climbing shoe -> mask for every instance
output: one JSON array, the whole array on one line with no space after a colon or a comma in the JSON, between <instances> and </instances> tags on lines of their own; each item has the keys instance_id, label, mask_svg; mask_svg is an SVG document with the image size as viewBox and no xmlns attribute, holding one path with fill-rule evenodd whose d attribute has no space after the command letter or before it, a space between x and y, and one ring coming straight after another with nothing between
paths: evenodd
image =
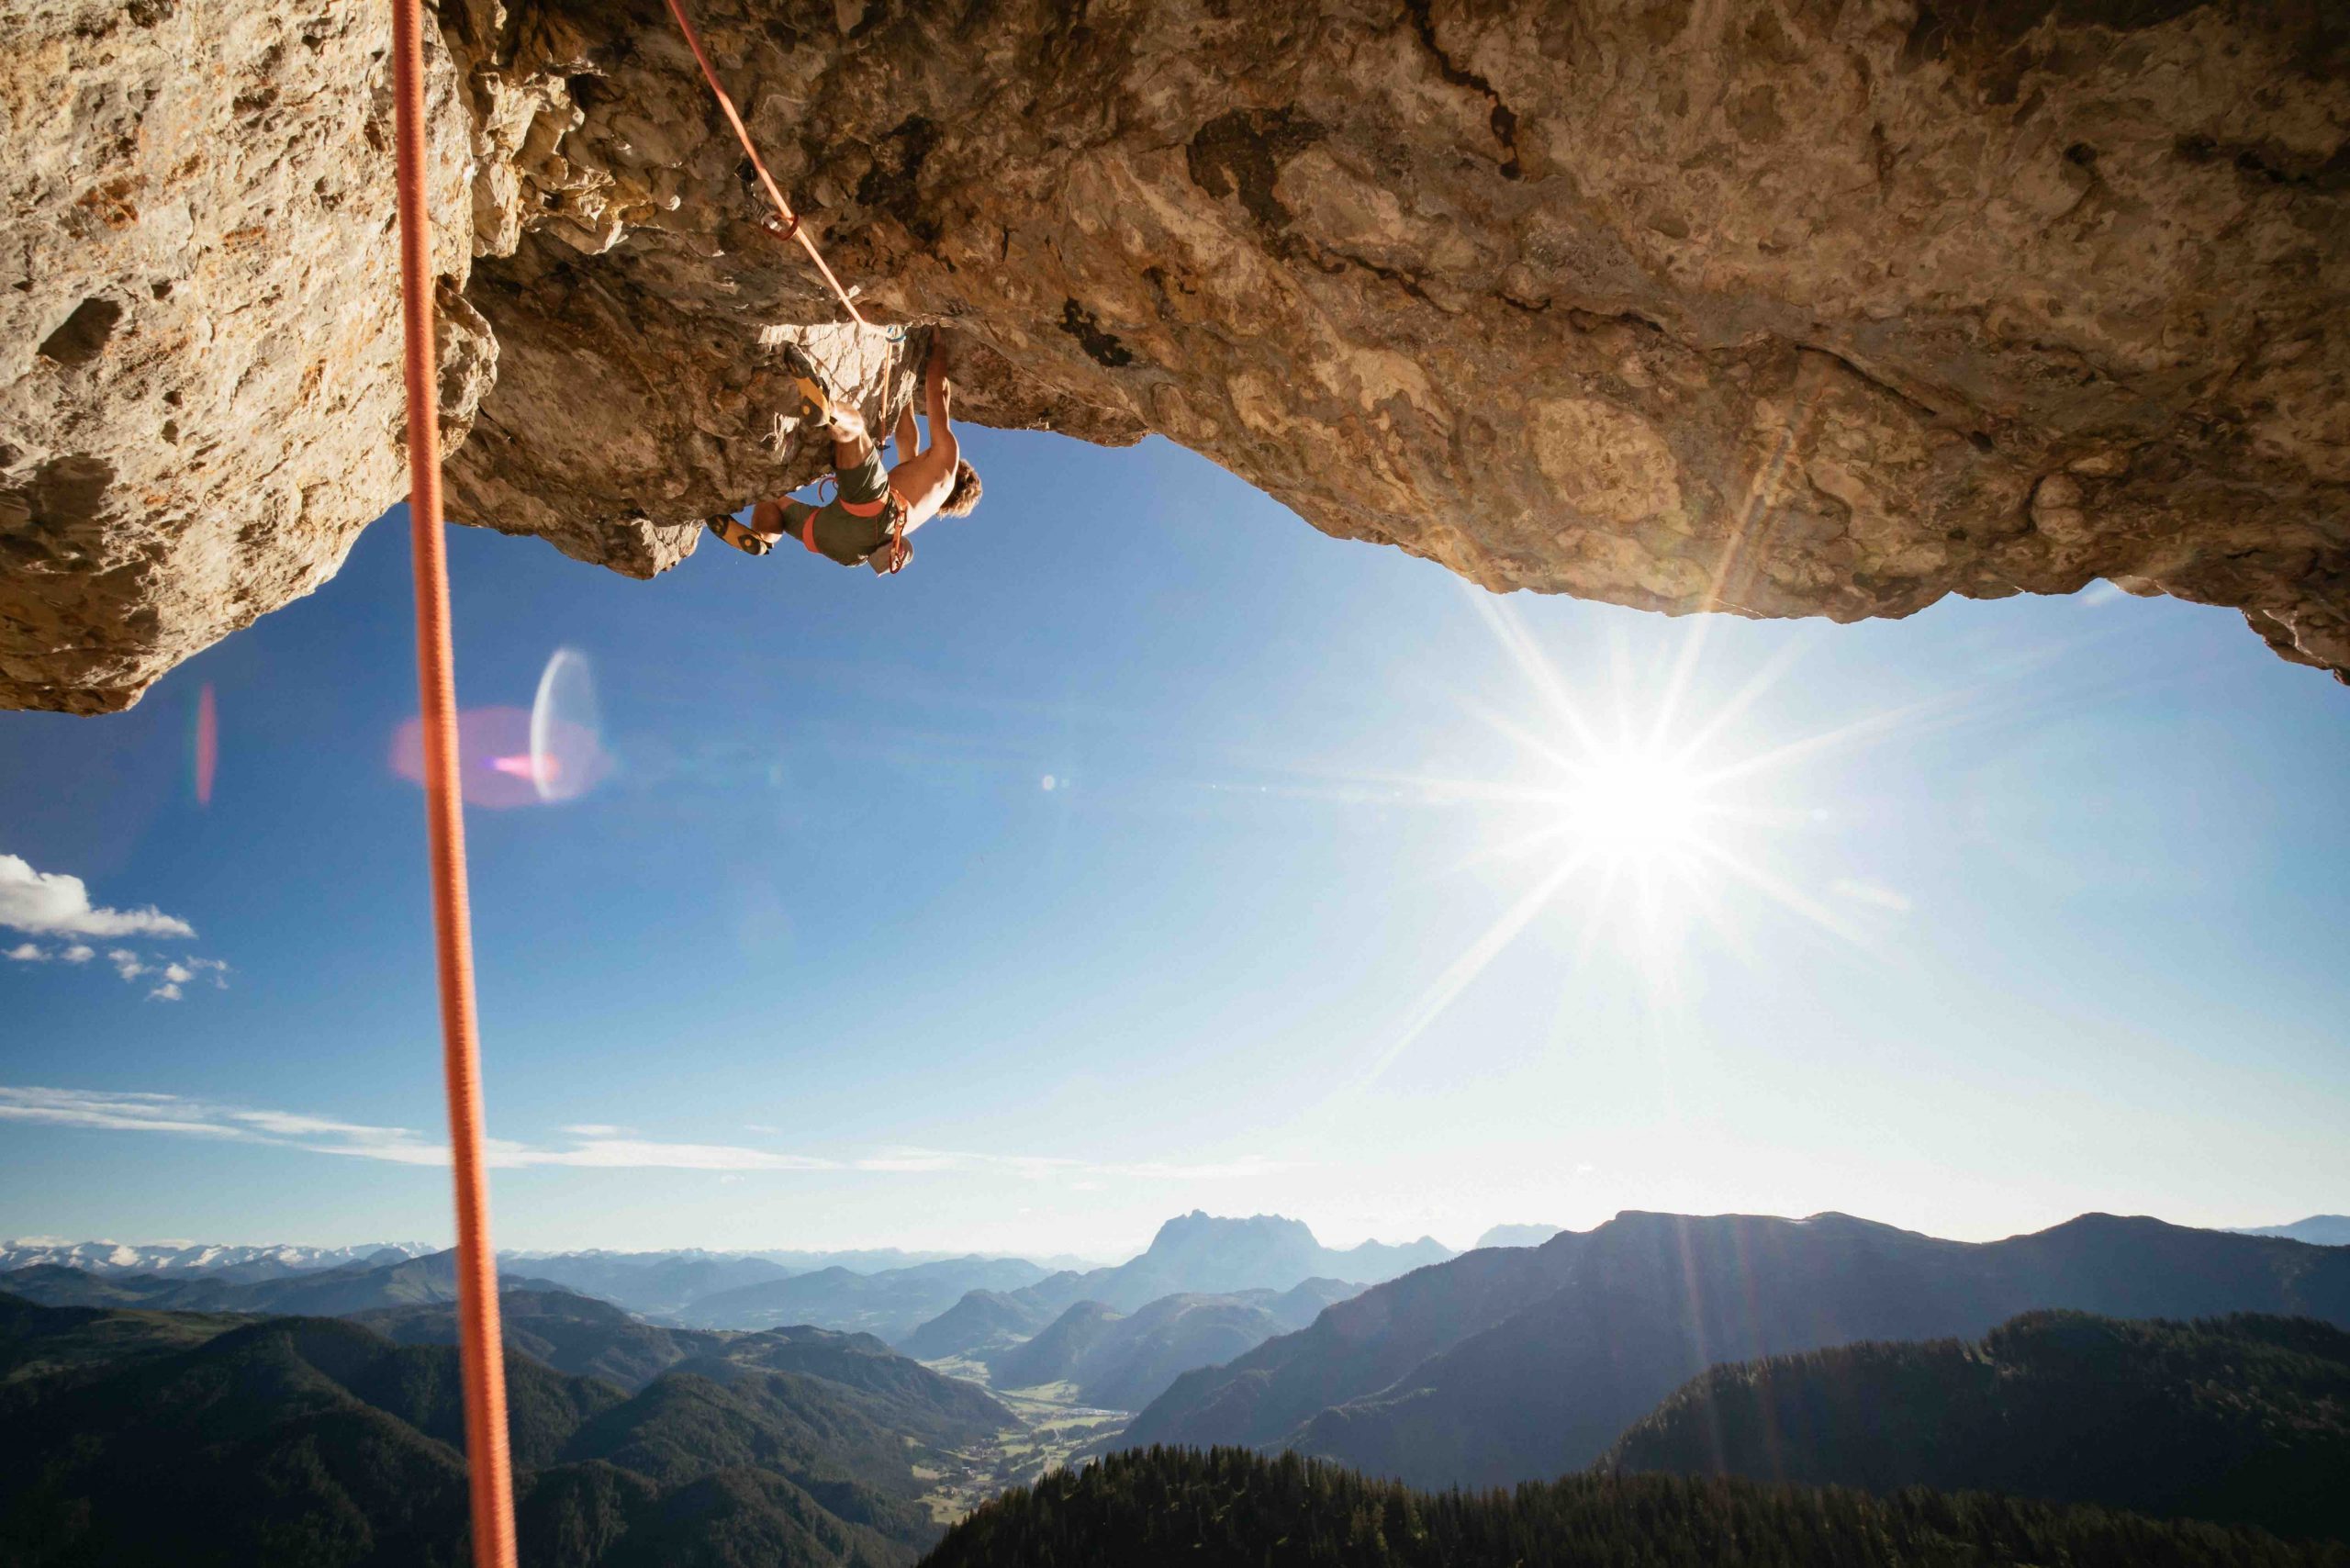
<instances>
[{"instance_id":1,"label":"climbing shoe","mask_svg":"<svg viewBox=\"0 0 2350 1568\"><path fill-rule=\"evenodd\" d=\"M771 551L773 542L753 532L730 515L718 515L707 520L707 527L723 542L752 556L763 556Z\"/></svg>"},{"instance_id":2,"label":"climbing shoe","mask_svg":"<svg viewBox=\"0 0 2350 1568\"><path fill-rule=\"evenodd\" d=\"M830 425L833 418L833 401L827 379L800 344L787 342L779 349L779 358L799 395L800 404L793 416L802 424Z\"/></svg>"}]
</instances>

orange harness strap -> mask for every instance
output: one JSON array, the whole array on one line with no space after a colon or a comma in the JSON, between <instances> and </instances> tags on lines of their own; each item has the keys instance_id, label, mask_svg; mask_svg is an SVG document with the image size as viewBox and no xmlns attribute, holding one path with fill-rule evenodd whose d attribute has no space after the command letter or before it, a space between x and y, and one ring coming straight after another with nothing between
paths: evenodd
<instances>
[{"instance_id":1,"label":"orange harness strap","mask_svg":"<svg viewBox=\"0 0 2350 1568\"><path fill-rule=\"evenodd\" d=\"M418 665L435 937L458 1244L458 1316L474 1561L477 1568L515 1568L517 1559L496 1263L490 1239L478 1039L475 1002L441 478L433 322L434 289L427 191L422 0L394 0L397 199L410 513L415 581Z\"/></svg>"}]
</instances>

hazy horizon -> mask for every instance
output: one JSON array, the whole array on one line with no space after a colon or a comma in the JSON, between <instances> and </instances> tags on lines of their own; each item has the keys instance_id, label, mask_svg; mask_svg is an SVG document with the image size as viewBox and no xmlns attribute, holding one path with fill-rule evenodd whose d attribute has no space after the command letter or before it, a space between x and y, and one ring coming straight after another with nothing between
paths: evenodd
<instances>
[{"instance_id":1,"label":"hazy horizon","mask_svg":"<svg viewBox=\"0 0 2350 1568\"><path fill-rule=\"evenodd\" d=\"M803 1246L788 1240L719 1247L686 1241L655 1247L627 1248L583 1244L573 1246L520 1246L498 1238L499 1254L553 1254L597 1251L638 1255L691 1252L742 1255L778 1252L842 1255L862 1252L946 1258L974 1256L1018 1258L1047 1266L1113 1266L1145 1252L1152 1238L1147 1234L1125 1249L1097 1255L1070 1254L1062 1249L975 1249L883 1242L856 1248ZM323 1251L399 1246L446 1251L454 1246L453 1229L437 1238L414 1236L336 1240L294 1238L261 1239L204 1236L132 1238L124 1236L0 1235L0 1248L59 1247L98 1244L131 1247L302 1248ZM1336 1238L1300 1215L1213 1215L1216 1218L1273 1217L1301 1220L1323 1247L1341 1251L1367 1243L1398 1245L1431 1238L1457 1252L1471 1250L1483 1233L1504 1226L1550 1224L1540 1220L1495 1220L1465 1239L1382 1235ZM2288 1218L2194 1226L2232 1232L2283 1226L2334 1216L2315 1211ZM1864 1221L1878 1217L1847 1208L1798 1215L1749 1216L1801 1220L1836 1212ZM1587 1231L1628 1213L1652 1212L1635 1209L1623 1210L1590 1225L1560 1226L1561 1230ZM1965 1241L1992 1241L2031 1232L2009 1232L1994 1235L1942 1238ZM2160 1215L2116 1216L2183 1223ZM1721 1217L1745 1211L1721 1211L1694 1217ZM2058 1226L2081 1215L2051 1223Z\"/></svg>"}]
</instances>

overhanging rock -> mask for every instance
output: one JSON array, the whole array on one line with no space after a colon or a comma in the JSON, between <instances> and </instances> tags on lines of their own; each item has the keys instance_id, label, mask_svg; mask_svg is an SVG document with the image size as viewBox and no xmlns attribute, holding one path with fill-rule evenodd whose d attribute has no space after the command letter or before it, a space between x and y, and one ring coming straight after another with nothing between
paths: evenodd
<instances>
[{"instance_id":1,"label":"overhanging rock","mask_svg":"<svg viewBox=\"0 0 2350 1568\"><path fill-rule=\"evenodd\" d=\"M643 577L688 553L702 517L810 476L822 455L779 420L765 343L796 331L877 417L908 395L931 322L957 343L973 418L1114 442L1158 431L1248 478L1327 533L1399 545L1491 588L1561 592L1664 610L1855 618L1907 614L1948 593L2071 592L2093 578L2235 608L2286 658L2350 671L2350 44L2335 7L2173 0L1550 5L906 4L707 3L695 14L771 165L878 313L917 327L903 344L845 330L796 254L759 228L759 196L660 5L450 4L438 118L454 422L475 432L452 459L453 512ZM0 177L11 198L0 306L0 702L90 711L124 705L174 660L322 580L400 484L379 16L336 2L288 18L234 0L40 1L0 22Z\"/></svg>"}]
</instances>

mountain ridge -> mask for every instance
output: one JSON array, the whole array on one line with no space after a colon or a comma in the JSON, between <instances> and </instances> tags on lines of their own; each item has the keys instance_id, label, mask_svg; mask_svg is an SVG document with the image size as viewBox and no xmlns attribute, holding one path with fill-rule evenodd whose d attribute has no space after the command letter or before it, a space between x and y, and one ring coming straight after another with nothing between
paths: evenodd
<instances>
[{"instance_id":1,"label":"mountain ridge","mask_svg":"<svg viewBox=\"0 0 2350 1568\"><path fill-rule=\"evenodd\" d=\"M1770 1216L1678 1216L1630 1210L1589 1232L1566 1232L1538 1248L1476 1250L1332 1305L1309 1328L1269 1341L1227 1364L1185 1373L1128 1427L1127 1441L1285 1445L1417 1484L1500 1484L1559 1473L1586 1464L1625 1427L1710 1363L1861 1340L1975 1337L2024 1310L2065 1306L2123 1316L2191 1317L2244 1309L2350 1320L2350 1255L2295 1242L2184 1229L2150 1219L2087 1215L2039 1233L1990 1243L1953 1242L1834 1213L1791 1220Z\"/></svg>"},{"instance_id":2,"label":"mountain ridge","mask_svg":"<svg viewBox=\"0 0 2350 1568\"><path fill-rule=\"evenodd\" d=\"M1290 1291L1314 1279L1368 1285L1459 1256L1431 1237L1396 1245L1370 1240L1349 1249L1326 1249L1304 1222L1280 1215L1215 1216L1196 1209L1163 1223L1144 1252L1123 1263L1085 1271L1060 1271L1008 1293L1016 1311L1047 1320L1082 1301L1095 1301L1122 1313L1135 1312L1153 1302L1180 1294L1225 1295L1253 1290ZM937 1356L962 1353L979 1346L933 1319L913 1329ZM996 1334L993 1319L977 1311L968 1319L972 1335Z\"/></svg>"}]
</instances>

